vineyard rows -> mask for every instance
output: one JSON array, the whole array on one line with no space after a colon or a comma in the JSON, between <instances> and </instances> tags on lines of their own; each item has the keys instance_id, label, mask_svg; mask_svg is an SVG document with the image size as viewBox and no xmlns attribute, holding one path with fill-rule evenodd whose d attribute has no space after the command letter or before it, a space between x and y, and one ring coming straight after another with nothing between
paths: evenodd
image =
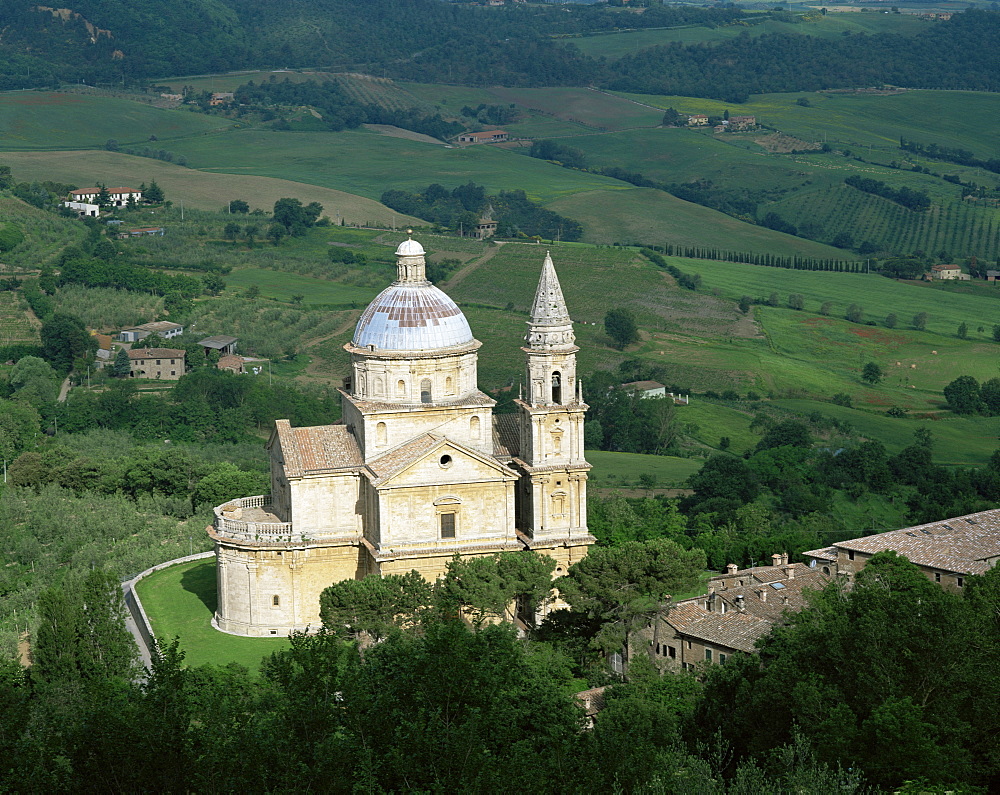
<instances>
[{"instance_id":1,"label":"vineyard rows","mask_svg":"<svg viewBox=\"0 0 1000 795\"><path fill-rule=\"evenodd\" d=\"M35 326L26 314L27 306L17 293L11 292L0 292L0 345L7 345L18 342L38 342L38 334Z\"/></svg>"},{"instance_id":2,"label":"vineyard rows","mask_svg":"<svg viewBox=\"0 0 1000 795\"><path fill-rule=\"evenodd\" d=\"M856 246L867 240L888 251L899 254L921 251L935 255L942 251L948 252L954 259L975 255L980 259L993 260L1000 256L1000 215L992 208L970 206L958 201L932 205L927 212L914 212L885 199L858 191L842 184L803 196L792 198L776 203L773 208L785 219L794 225L815 224L822 228L820 239L829 241L842 231L851 234Z\"/></svg>"},{"instance_id":3,"label":"vineyard rows","mask_svg":"<svg viewBox=\"0 0 1000 795\"><path fill-rule=\"evenodd\" d=\"M339 74L332 77L348 96L362 104L379 106L391 110L406 110L414 107L418 107L430 113L434 112L432 105L416 98L390 81L366 76L358 76L346 74Z\"/></svg>"}]
</instances>

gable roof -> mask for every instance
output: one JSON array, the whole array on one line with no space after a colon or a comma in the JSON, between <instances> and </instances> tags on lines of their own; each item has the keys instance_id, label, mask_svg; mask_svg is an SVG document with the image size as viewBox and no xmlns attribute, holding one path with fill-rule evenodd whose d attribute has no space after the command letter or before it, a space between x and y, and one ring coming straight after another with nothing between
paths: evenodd
<instances>
[{"instance_id":1,"label":"gable roof","mask_svg":"<svg viewBox=\"0 0 1000 795\"><path fill-rule=\"evenodd\" d=\"M140 360L161 358L184 358L187 352L180 349L158 348L153 348L143 349L139 349L130 349L127 354L131 360Z\"/></svg>"},{"instance_id":2,"label":"gable roof","mask_svg":"<svg viewBox=\"0 0 1000 795\"><path fill-rule=\"evenodd\" d=\"M359 448L353 435L342 425L333 425L292 428L288 419L276 420L269 449L277 435L284 461L285 477L293 478L361 467L363 463Z\"/></svg>"},{"instance_id":3,"label":"gable roof","mask_svg":"<svg viewBox=\"0 0 1000 795\"><path fill-rule=\"evenodd\" d=\"M756 641L770 632L773 622L754 615L733 610L722 613L705 611L695 601L676 604L670 609L664 620L682 634L735 650L753 653Z\"/></svg>"},{"instance_id":4,"label":"gable roof","mask_svg":"<svg viewBox=\"0 0 1000 795\"><path fill-rule=\"evenodd\" d=\"M451 439L431 433L425 433L388 451L382 455L367 462L368 467L374 476L373 485L381 485L396 476L442 447L450 447L475 459L496 470L505 477L516 479L517 475L495 459L478 451L465 446Z\"/></svg>"},{"instance_id":5,"label":"gable roof","mask_svg":"<svg viewBox=\"0 0 1000 795\"><path fill-rule=\"evenodd\" d=\"M494 455L500 458L511 458L520 455L520 427L517 414L501 414L493 416L493 435Z\"/></svg>"}]
</instances>

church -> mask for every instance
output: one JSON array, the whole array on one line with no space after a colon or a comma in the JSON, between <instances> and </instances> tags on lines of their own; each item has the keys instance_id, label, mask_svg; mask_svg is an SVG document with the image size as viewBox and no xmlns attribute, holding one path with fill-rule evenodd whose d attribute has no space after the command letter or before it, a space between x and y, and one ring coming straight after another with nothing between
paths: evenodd
<instances>
[{"instance_id":1,"label":"church","mask_svg":"<svg viewBox=\"0 0 1000 795\"><path fill-rule=\"evenodd\" d=\"M217 553L218 605L214 623L221 631L248 636L282 635L319 626L319 597L324 588L336 581L417 571L430 582L438 578L456 553L464 558L528 549L554 557L557 577L584 556L595 539L587 530L587 464L583 449L585 404L577 375L575 335L551 256L545 255L525 337L526 389L516 402L517 414L492 415L495 401L477 387L477 359L480 346L459 306L426 279L424 248L408 238L397 248L397 279L364 310L350 344L351 374L342 387L342 419L335 425L295 428L279 419L269 441L271 495L235 499L215 508L215 522L208 529Z\"/></svg>"}]
</instances>

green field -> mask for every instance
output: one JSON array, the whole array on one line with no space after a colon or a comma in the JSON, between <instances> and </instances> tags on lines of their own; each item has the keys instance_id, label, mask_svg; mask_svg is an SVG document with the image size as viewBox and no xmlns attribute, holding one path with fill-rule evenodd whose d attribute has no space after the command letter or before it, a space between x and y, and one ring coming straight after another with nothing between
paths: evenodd
<instances>
[{"instance_id":1,"label":"green field","mask_svg":"<svg viewBox=\"0 0 1000 795\"><path fill-rule=\"evenodd\" d=\"M187 111L163 109L125 99L84 94L30 91L0 93L0 150L31 150L103 147L109 139L117 139L121 145L150 145L151 136L156 135L157 148L169 148L173 138L195 135L222 128L232 128L234 123L228 120Z\"/></svg>"},{"instance_id":2,"label":"green field","mask_svg":"<svg viewBox=\"0 0 1000 795\"><path fill-rule=\"evenodd\" d=\"M703 460L675 457L592 450L586 450L586 460L594 466L589 476L591 485L598 488L621 487L637 487L640 476L646 474L651 475L655 478L656 488L682 487L689 476L700 469Z\"/></svg>"},{"instance_id":3,"label":"green field","mask_svg":"<svg viewBox=\"0 0 1000 795\"><path fill-rule=\"evenodd\" d=\"M586 36L566 40L591 57L603 57L614 60L646 48L675 42L690 43L717 43L745 35L753 37L774 33L806 35L822 38L833 38L849 33L893 33L901 35L913 35L927 29L933 23L918 19L915 15L870 13L829 13L825 15L816 14L797 24L768 20L755 24L740 23L712 28L697 26L680 27L668 29L623 31Z\"/></svg>"},{"instance_id":4,"label":"green field","mask_svg":"<svg viewBox=\"0 0 1000 795\"><path fill-rule=\"evenodd\" d=\"M14 292L5 291L0 293L0 346L21 342L38 343L39 339L38 329L33 316L20 295Z\"/></svg>"},{"instance_id":5,"label":"green field","mask_svg":"<svg viewBox=\"0 0 1000 795\"><path fill-rule=\"evenodd\" d=\"M259 669L262 658L273 652L289 648L288 638L249 638L230 635L214 629L210 623L217 606L216 577L216 563L213 557L163 569L146 577L137 584L137 592L157 638L168 642L175 637L180 638L180 647L185 653L185 663L190 666L209 664L222 665L235 662L255 672Z\"/></svg>"},{"instance_id":6,"label":"green field","mask_svg":"<svg viewBox=\"0 0 1000 795\"><path fill-rule=\"evenodd\" d=\"M239 173L208 173L151 159L103 151L62 151L58 152L16 152L0 154L3 164L11 166L16 180L48 180L86 186L98 183L126 185L156 180L170 200L190 208L218 210L234 199L244 199L252 207L270 211L277 198L297 197L304 203L316 201L323 205L325 214L335 221L342 218L348 223L389 225L420 224L425 222L392 211L372 199L322 186L280 178Z\"/></svg>"},{"instance_id":7,"label":"green field","mask_svg":"<svg viewBox=\"0 0 1000 795\"><path fill-rule=\"evenodd\" d=\"M363 307L373 299L378 291L366 288L350 286L334 281L275 271L252 268L232 272L225 278L228 289L236 288L244 289L252 285L259 286L262 297L291 302L292 295L303 295L302 304L356 304Z\"/></svg>"},{"instance_id":8,"label":"green field","mask_svg":"<svg viewBox=\"0 0 1000 795\"><path fill-rule=\"evenodd\" d=\"M531 89L492 88L490 92L502 101L578 123L599 130L612 130L659 125L662 115L658 110L635 102L624 102L617 96L593 89L579 88L553 88Z\"/></svg>"}]
</instances>

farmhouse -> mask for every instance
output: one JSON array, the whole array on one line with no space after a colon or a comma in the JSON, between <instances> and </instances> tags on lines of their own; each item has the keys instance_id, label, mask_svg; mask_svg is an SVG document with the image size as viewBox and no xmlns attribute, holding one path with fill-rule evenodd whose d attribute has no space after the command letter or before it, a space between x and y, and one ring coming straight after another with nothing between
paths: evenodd
<instances>
[{"instance_id":1,"label":"farmhouse","mask_svg":"<svg viewBox=\"0 0 1000 795\"><path fill-rule=\"evenodd\" d=\"M498 227L498 223L494 218L494 208L489 204L478 222L472 234L477 239L482 240L491 237L495 235Z\"/></svg>"},{"instance_id":2,"label":"farmhouse","mask_svg":"<svg viewBox=\"0 0 1000 795\"><path fill-rule=\"evenodd\" d=\"M752 115L742 115L740 116L731 116L728 121L729 121L729 130L746 130L755 128L757 126L756 117Z\"/></svg>"},{"instance_id":3,"label":"farmhouse","mask_svg":"<svg viewBox=\"0 0 1000 795\"><path fill-rule=\"evenodd\" d=\"M151 334L156 334L162 338L169 339L181 335L184 330L184 325L168 321L155 321L124 329L116 335L116 339L121 342L135 342L143 340Z\"/></svg>"},{"instance_id":4,"label":"farmhouse","mask_svg":"<svg viewBox=\"0 0 1000 795\"><path fill-rule=\"evenodd\" d=\"M142 198L142 192L129 187L113 187L106 189L112 206L117 207L124 207L130 202L139 202ZM94 203L100 195L101 187L89 188L70 191L69 200L73 202L83 202Z\"/></svg>"},{"instance_id":5,"label":"farmhouse","mask_svg":"<svg viewBox=\"0 0 1000 795\"><path fill-rule=\"evenodd\" d=\"M688 117L688 126L707 126L709 121L708 116L700 114L693 114Z\"/></svg>"},{"instance_id":6,"label":"farmhouse","mask_svg":"<svg viewBox=\"0 0 1000 795\"><path fill-rule=\"evenodd\" d=\"M477 388L478 342L463 313L451 299L427 280L423 246L409 238L397 247L397 279L366 308L346 349L351 358L351 374L341 391L343 418L340 424L297 428L279 419L270 438L271 495L235 499L215 508L215 523L207 530L215 543L218 563L218 629L241 635L281 635L319 625L319 596L325 587L341 580L416 571L433 583L456 555L466 558L528 548L555 558L557 576L583 557L595 539L587 530L586 495L588 465L583 451L583 418L587 409L576 376L576 346L572 324L551 258L545 256L524 342L527 394L516 402L518 413L493 417L495 401ZM532 622L536 605L519 605L519 620Z\"/></svg>"},{"instance_id":7,"label":"farmhouse","mask_svg":"<svg viewBox=\"0 0 1000 795\"><path fill-rule=\"evenodd\" d=\"M213 92L209 101L209 105L213 107L228 103L234 101L234 92Z\"/></svg>"},{"instance_id":8,"label":"farmhouse","mask_svg":"<svg viewBox=\"0 0 1000 795\"><path fill-rule=\"evenodd\" d=\"M960 266L956 264L937 264L932 266L930 271L932 278L940 280L969 280L971 276L963 273Z\"/></svg>"},{"instance_id":9,"label":"farmhouse","mask_svg":"<svg viewBox=\"0 0 1000 795\"><path fill-rule=\"evenodd\" d=\"M186 351L178 349L156 348L147 349L132 349L128 351L131 369L131 377L167 380L178 380L185 372L185 361Z\"/></svg>"},{"instance_id":10,"label":"farmhouse","mask_svg":"<svg viewBox=\"0 0 1000 795\"><path fill-rule=\"evenodd\" d=\"M458 139L460 143L466 143L470 144L503 142L509 139L508 132L500 130L492 130L490 131L474 132L461 134Z\"/></svg>"},{"instance_id":11,"label":"farmhouse","mask_svg":"<svg viewBox=\"0 0 1000 795\"><path fill-rule=\"evenodd\" d=\"M638 381L622 384L621 387L626 391L638 394L642 398L666 397L672 399L676 405L688 405L689 401L689 396L666 391L666 387L658 382L652 381Z\"/></svg>"},{"instance_id":12,"label":"farmhouse","mask_svg":"<svg viewBox=\"0 0 1000 795\"><path fill-rule=\"evenodd\" d=\"M960 593L968 576L982 574L1000 562L1000 508L987 511L856 539L839 542L830 547L802 553L811 561L809 565L826 573L852 578L875 553L889 549L903 555L918 566L927 577L947 590Z\"/></svg>"}]
</instances>

